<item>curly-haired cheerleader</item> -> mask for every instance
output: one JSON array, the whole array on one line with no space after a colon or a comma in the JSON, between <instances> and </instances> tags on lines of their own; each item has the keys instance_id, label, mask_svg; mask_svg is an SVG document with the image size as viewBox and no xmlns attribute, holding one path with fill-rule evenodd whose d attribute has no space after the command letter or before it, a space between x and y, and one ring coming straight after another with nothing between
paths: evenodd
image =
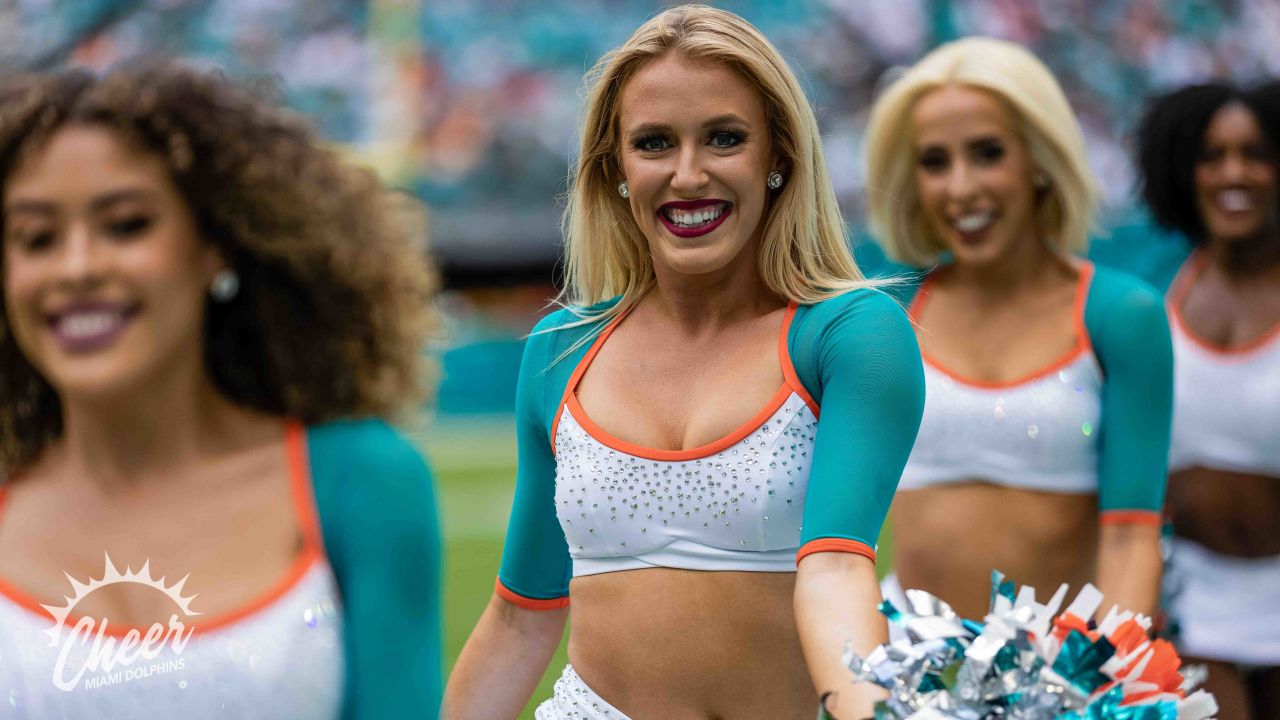
<instances>
[{"instance_id":1,"label":"curly-haired cheerleader","mask_svg":"<svg viewBox=\"0 0 1280 720\"><path fill-rule=\"evenodd\" d=\"M427 717L436 711L440 683L439 546L430 476L419 454L381 420L419 394L419 348L435 321L426 310L431 281L407 215L369 172L346 165L296 117L217 76L162 64L122 69L99 78L77 71L12 78L0 83L0 219L3 229L0 334L0 512L0 682L9 718L244 717L285 719Z\"/></svg>"}]
</instances>

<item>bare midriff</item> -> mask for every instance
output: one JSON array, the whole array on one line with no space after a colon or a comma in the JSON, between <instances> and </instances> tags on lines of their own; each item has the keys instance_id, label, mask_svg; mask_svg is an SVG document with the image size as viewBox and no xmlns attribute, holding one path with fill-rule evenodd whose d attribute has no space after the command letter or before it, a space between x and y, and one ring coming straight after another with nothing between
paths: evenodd
<instances>
[{"instance_id":1,"label":"bare midriff","mask_svg":"<svg viewBox=\"0 0 1280 720\"><path fill-rule=\"evenodd\" d=\"M1093 580L1098 536L1098 509L1095 495L1037 491L972 481L897 493L892 508L894 567L903 588L921 589L946 600L963 618L983 618L989 606L991 570L1000 571L1017 584L1035 586L1039 600L1044 600L1065 582L1074 589Z\"/></svg>"},{"instance_id":2,"label":"bare midriff","mask_svg":"<svg viewBox=\"0 0 1280 720\"><path fill-rule=\"evenodd\" d=\"M1169 479L1167 497L1175 533L1220 554L1250 558L1280 555L1280 478L1230 471L1195 467L1173 473Z\"/></svg>"},{"instance_id":3,"label":"bare midriff","mask_svg":"<svg viewBox=\"0 0 1280 720\"><path fill-rule=\"evenodd\" d=\"M637 720L652 718L688 720L811 718L816 714L817 697L802 654L793 614L794 573L702 571L654 568L577 577L571 584L569 660L586 684L610 704Z\"/></svg>"}]
</instances>

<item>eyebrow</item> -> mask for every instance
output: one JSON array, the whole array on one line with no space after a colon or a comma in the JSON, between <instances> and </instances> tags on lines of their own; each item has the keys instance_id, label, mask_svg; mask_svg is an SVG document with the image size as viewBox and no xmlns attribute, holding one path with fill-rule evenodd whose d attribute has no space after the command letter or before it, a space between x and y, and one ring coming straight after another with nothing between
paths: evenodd
<instances>
[{"instance_id":1,"label":"eyebrow","mask_svg":"<svg viewBox=\"0 0 1280 720\"><path fill-rule=\"evenodd\" d=\"M964 141L964 146L970 148L980 145L1003 142L1001 138L997 135L981 135ZM941 142L918 143L918 150L923 151L938 148L946 149L946 144Z\"/></svg>"},{"instance_id":2,"label":"eyebrow","mask_svg":"<svg viewBox=\"0 0 1280 720\"><path fill-rule=\"evenodd\" d=\"M727 113L708 119L702 123L702 127L706 128L721 125L733 124L750 125L747 121L732 113ZM671 126L663 123L650 122L641 124L628 132L629 137L651 133L671 130Z\"/></svg>"},{"instance_id":3,"label":"eyebrow","mask_svg":"<svg viewBox=\"0 0 1280 720\"><path fill-rule=\"evenodd\" d=\"M91 212L101 212L113 205L128 201L146 201L154 199L157 195L152 191L141 188L127 188L109 192L95 197L89 205ZM6 213L23 212L42 215L57 215L58 206L55 202L26 199L19 199L12 202L4 208Z\"/></svg>"},{"instance_id":4,"label":"eyebrow","mask_svg":"<svg viewBox=\"0 0 1280 720\"><path fill-rule=\"evenodd\" d=\"M115 204L128 201L137 201L144 202L153 200L158 196L155 192L142 188L128 188L114 191L95 197L90 204L90 209L95 212L101 211Z\"/></svg>"}]
</instances>

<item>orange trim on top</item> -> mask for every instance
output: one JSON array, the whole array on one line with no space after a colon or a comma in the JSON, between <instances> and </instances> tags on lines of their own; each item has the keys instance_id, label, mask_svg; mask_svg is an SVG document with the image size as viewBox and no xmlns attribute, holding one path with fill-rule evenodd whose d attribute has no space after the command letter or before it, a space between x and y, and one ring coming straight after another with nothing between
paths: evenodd
<instances>
[{"instance_id":1,"label":"orange trim on top","mask_svg":"<svg viewBox=\"0 0 1280 720\"><path fill-rule=\"evenodd\" d=\"M300 530L307 544L312 545L322 554L324 546L323 539L309 463L309 455L305 429L299 422L291 420L286 423L285 437L287 460L293 498Z\"/></svg>"},{"instance_id":2,"label":"orange trim on top","mask_svg":"<svg viewBox=\"0 0 1280 720\"><path fill-rule=\"evenodd\" d=\"M948 369L921 347L921 359L933 368L957 382L968 386L985 389L1005 389L1028 383L1050 375L1073 362L1092 347L1084 320L1088 292L1094 273L1094 264L1088 261L1079 261L1077 265L1079 275L1073 300L1073 333L1075 337L1075 346L1064 356L1047 366L1011 380L995 382L976 379L960 375ZM913 321L918 323L924 302L924 297L935 278L931 273L925 278L908 308L908 314Z\"/></svg>"},{"instance_id":3,"label":"orange trim on top","mask_svg":"<svg viewBox=\"0 0 1280 720\"><path fill-rule=\"evenodd\" d=\"M183 620L185 626L193 630L193 636L216 631L246 619L268 608L291 590L323 556L317 517L313 503L309 468L306 462L304 430L297 421L287 421L285 428L285 445L290 485L304 546L286 574L265 593L252 601L236 609L203 621L203 615ZM47 621L53 618L34 597L0 579L0 593L14 603ZM112 625L108 617L106 627L97 629L107 636L121 638L135 631L144 637L151 626ZM80 620L81 616L69 615L64 626L72 627ZM0 487L0 512L2 510L6 487ZM183 588L187 593L193 588Z\"/></svg>"},{"instance_id":4,"label":"orange trim on top","mask_svg":"<svg viewBox=\"0 0 1280 720\"><path fill-rule=\"evenodd\" d=\"M1204 270L1211 260L1207 252L1197 249L1191 252L1178 269L1166 295L1166 300L1174 302L1175 306L1180 306L1195 280Z\"/></svg>"},{"instance_id":5,"label":"orange trim on top","mask_svg":"<svg viewBox=\"0 0 1280 720\"><path fill-rule=\"evenodd\" d=\"M874 563L876 559L875 549L863 542L844 538L819 538L810 541L801 546L797 552L796 559L797 563L809 555L826 552L850 553L860 555L868 558Z\"/></svg>"},{"instance_id":6,"label":"orange trim on top","mask_svg":"<svg viewBox=\"0 0 1280 720\"><path fill-rule=\"evenodd\" d=\"M517 606L528 610L543 611L561 609L569 606L571 600L568 596L546 599L528 598L513 591L503 585L499 577L495 582L495 591L499 596Z\"/></svg>"},{"instance_id":7,"label":"orange trim on top","mask_svg":"<svg viewBox=\"0 0 1280 720\"><path fill-rule=\"evenodd\" d=\"M798 307L796 301L791 301L786 308L778 343L778 355L785 382L806 404L817 419L820 415L820 407L801 382L790 358L788 341L790 328Z\"/></svg>"},{"instance_id":8,"label":"orange trim on top","mask_svg":"<svg viewBox=\"0 0 1280 720\"><path fill-rule=\"evenodd\" d=\"M557 435L559 421L566 404L573 395L577 385L588 367L607 339L621 322L630 312L632 308L628 308L621 312L604 328L575 368L570 377L555 412L550 430L550 438L553 456L555 452L555 440Z\"/></svg>"},{"instance_id":9,"label":"orange trim on top","mask_svg":"<svg viewBox=\"0 0 1280 720\"><path fill-rule=\"evenodd\" d=\"M1213 354L1231 357L1240 357L1263 349L1274 340L1280 339L1280 323L1258 336L1238 346L1224 346L1212 343L1196 335L1186 322L1181 311L1181 307L1195 281L1209 265L1211 259L1207 252L1197 249L1184 262L1178 271L1166 297L1167 312L1180 331L1195 345Z\"/></svg>"},{"instance_id":10,"label":"orange trim on top","mask_svg":"<svg viewBox=\"0 0 1280 720\"><path fill-rule=\"evenodd\" d=\"M684 461L704 458L731 447L761 427L785 402L794 390L785 382L761 410L731 433L713 442L687 450L668 450L645 447L617 438L595 424L585 413L574 394L569 396L567 407L581 426L598 441L609 447L634 456L652 460L667 461Z\"/></svg>"},{"instance_id":11,"label":"orange trim on top","mask_svg":"<svg viewBox=\"0 0 1280 720\"><path fill-rule=\"evenodd\" d=\"M786 401L794 393L800 396L817 416L818 407L799 381L790 360L786 342L791 322L797 307L793 301L785 310L778 343L779 359L784 377L783 383L762 409L729 434L715 441L688 450L669 450L645 447L616 437L599 426L588 416L576 397L576 387L591 361L621 320L621 316L610 324L601 334L570 377L561 404L562 409L566 407L582 428L598 441L611 448L641 458L663 461L686 461L704 458L724 450L739 442L761 427ZM555 435L562 410L558 408L552 431L553 452Z\"/></svg>"},{"instance_id":12,"label":"orange trim on top","mask_svg":"<svg viewBox=\"0 0 1280 720\"><path fill-rule=\"evenodd\" d=\"M1161 512L1150 510L1130 510L1118 509L1102 511L1100 517L1100 523L1104 525L1122 524L1131 525L1146 525L1158 527L1163 526L1163 518Z\"/></svg>"}]
</instances>

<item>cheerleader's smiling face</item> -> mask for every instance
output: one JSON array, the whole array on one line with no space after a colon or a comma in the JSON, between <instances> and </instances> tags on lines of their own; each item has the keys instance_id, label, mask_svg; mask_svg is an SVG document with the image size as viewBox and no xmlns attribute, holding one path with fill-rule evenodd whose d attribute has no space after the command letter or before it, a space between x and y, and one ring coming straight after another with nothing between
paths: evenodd
<instances>
[{"instance_id":1,"label":"cheerleader's smiling face","mask_svg":"<svg viewBox=\"0 0 1280 720\"><path fill-rule=\"evenodd\" d=\"M194 218L174 184L163 158L143 151L117 132L98 126L74 125L62 128L30 152L3 181L3 292L6 320L23 355L65 401L72 396L118 399L178 368L203 368L203 323L207 289L222 263L214 248L199 239Z\"/></svg>"},{"instance_id":2,"label":"cheerleader's smiling face","mask_svg":"<svg viewBox=\"0 0 1280 720\"><path fill-rule=\"evenodd\" d=\"M772 150L763 101L757 89L737 72L722 64L690 59L673 52L643 67L628 81L621 94L619 117L621 171L628 184L631 212L646 240L656 271L696 275L747 268L752 263L762 230L766 201L766 176L778 164Z\"/></svg>"},{"instance_id":3,"label":"cheerleader's smiling face","mask_svg":"<svg viewBox=\"0 0 1280 720\"><path fill-rule=\"evenodd\" d=\"M1023 243L1034 241L1034 212L1036 200L1030 154L1018 132L1012 111L996 96L982 89L950 84L928 92L915 105L911 120L915 143L915 180L922 208L933 231L957 262L988 263L1007 257Z\"/></svg>"},{"instance_id":4,"label":"cheerleader's smiling face","mask_svg":"<svg viewBox=\"0 0 1280 720\"><path fill-rule=\"evenodd\" d=\"M1206 129L1201 154L1194 171L1197 207L1210 236L1226 240L1251 238L1277 226L1278 214L1277 161L1276 150L1268 143L1256 116L1243 103L1233 102L1224 106L1215 113Z\"/></svg>"}]
</instances>

